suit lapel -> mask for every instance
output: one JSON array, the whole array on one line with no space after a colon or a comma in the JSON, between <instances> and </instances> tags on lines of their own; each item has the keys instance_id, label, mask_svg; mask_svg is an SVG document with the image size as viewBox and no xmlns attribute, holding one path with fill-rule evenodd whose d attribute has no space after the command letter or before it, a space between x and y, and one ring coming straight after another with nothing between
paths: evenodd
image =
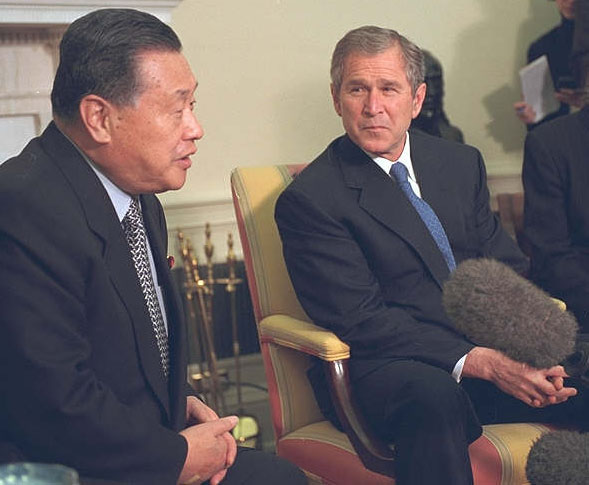
<instances>
[{"instance_id":1,"label":"suit lapel","mask_svg":"<svg viewBox=\"0 0 589 485\"><path fill-rule=\"evenodd\" d=\"M88 225L102 245L102 254L113 284L127 310L133 325L140 360L149 384L165 409L169 413L169 394L161 367L160 357L151 322L132 259L121 225L108 195L97 176L75 148L59 131L52 122L43 135L43 144L47 146L46 152L57 154L51 158L70 182L72 189L77 195L85 213Z\"/></svg>"},{"instance_id":2,"label":"suit lapel","mask_svg":"<svg viewBox=\"0 0 589 485\"><path fill-rule=\"evenodd\" d=\"M448 277L449 271L442 254L438 248L429 231L412 205L395 182L380 169L366 154L350 141L348 137L344 137L341 142L342 151L339 160L347 185L352 188L360 189L359 205L368 213L414 248L436 281L441 287L444 280ZM415 160L412 153L412 160L415 165Z\"/></svg>"}]
</instances>

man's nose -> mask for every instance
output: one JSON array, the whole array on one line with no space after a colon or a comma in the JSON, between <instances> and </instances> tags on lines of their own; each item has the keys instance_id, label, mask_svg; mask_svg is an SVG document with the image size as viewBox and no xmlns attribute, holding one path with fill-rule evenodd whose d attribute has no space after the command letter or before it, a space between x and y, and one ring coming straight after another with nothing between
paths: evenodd
<instances>
[{"instance_id":1,"label":"man's nose","mask_svg":"<svg viewBox=\"0 0 589 485\"><path fill-rule=\"evenodd\" d=\"M202 127L195 114L191 110L188 115L188 118L186 122L185 134L185 138L193 140L201 139L204 135L204 131Z\"/></svg>"},{"instance_id":2,"label":"man's nose","mask_svg":"<svg viewBox=\"0 0 589 485\"><path fill-rule=\"evenodd\" d=\"M368 91L366 98L365 97L364 110L365 114L372 116L377 114L382 111L382 99L381 95L377 89L373 89Z\"/></svg>"}]
</instances>

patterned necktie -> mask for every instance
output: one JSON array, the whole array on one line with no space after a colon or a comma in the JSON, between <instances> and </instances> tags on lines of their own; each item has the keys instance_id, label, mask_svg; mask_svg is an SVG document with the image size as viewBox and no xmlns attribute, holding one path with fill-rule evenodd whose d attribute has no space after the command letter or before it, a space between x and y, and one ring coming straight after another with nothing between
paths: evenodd
<instances>
[{"instance_id":1,"label":"patterned necktie","mask_svg":"<svg viewBox=\"0 0 589 485\"><path fill-rule=\"evenodd\" d=\"M145 229L138 199L134 197L128 210L122 221L123 228L132 256L134 264L139 280L153 326L162 364L163 372L167 379L169 372L169 361L168 338L155 288L147 251L147 242Z\"/></svg>"},{"instance_id":2,"label":"patterned necktie","mask_svg":"<svg viewBox=\"0 0 589 485\"><path fill-rule=\"evenodd\" d=\"M454 270L456 266L455 260L446 234L441 223L432 208L422 199L415 194L408 180L408 171L404 164L398 162L394 162L390 170L390 174L395 178L401 189L415 208L431 234L438 247L442 253L450 271Z\"/></svg>"}]
</instances>

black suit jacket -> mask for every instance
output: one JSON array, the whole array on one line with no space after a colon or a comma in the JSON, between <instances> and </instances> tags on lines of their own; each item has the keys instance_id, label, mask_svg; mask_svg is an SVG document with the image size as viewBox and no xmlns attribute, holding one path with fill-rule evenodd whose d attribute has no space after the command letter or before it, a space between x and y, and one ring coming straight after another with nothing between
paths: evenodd
<instances>
[{"instance_id":1,"label":"black suit jacket","mask_svg":"<svg viewBox=\"0 0 589 485\"><path fill-rule=\"evenodd\" d=\"M572 80L571 57L575 24L573 20L568 20L561 16L561 23L537 39L529 46L527 54L527 62L530 63L546 54L550 72L554 87L557 90L561 89L560 82L564 79ZM559 108L555 111L548 114L537 123L526 126L530 130L543 123L564 115L567 115L570 111L570 106L565 103L560 103Z\"/></svg>"},{"instance_id":2,"label":"black suit jacket","mask_svg":"<svg viewBox=\"0 0 589 485\"><path fill-rule=\"evenodd\" d=\"M525 145L523 171L523 180L525 195L524 225L526 234L532 246L532 258L531 276L541 286L554 296L563 299L575 314L585 332L589 332L589 106L579 112L547 123L528 133Z\"/></svg>"},{"instance_id":3,"label":"black suit jacket","mask_svg":"<svg viewBox=\"0 0 589 485\"><path fill-rule=\"evenodd\" d=\"M0 381L3 397L0 401L0 439L16 445L28 460L63 463L76 469L81 475L116 480L124 483L175 484L186 455L186 442L177 432L184 428L187 392L184 323L179 296L174 289L166 259L167 233L161 205L153 195L141 196L145 222L157 268L158 283L163 289L168 318L171 362L169 385L164 379L154 333L125 237L113 206L102 184L74 146L51 123L42 136L31 141L21 154L0 166Z\"/></svg>"},{"instance_id":4,"label":"black suit jacket","mask_svg":"<svg viewBox=\"0 0 589 485\"><path fill-rule=\"evenodd\" d=\"M346 136L336 140L291 183L277 200L276 219L282 239L284 255L291 279L302 305L314 322L333 331L351 347L353 369L358 377L388 359L413 359L425 362L451 372L457 361L473 347L454 327L445 314L441 299L443 282L448 278L449 271L441 253L416 211L395 182ZM423 197L433 208L444 226L457 261L475 257L494 257L523 270L526 263L513 241L502 229L489 207L489 198L483 161L478 151L471 147L412 131L410 136L412 161Z\"/></svg>"}]
</instances>

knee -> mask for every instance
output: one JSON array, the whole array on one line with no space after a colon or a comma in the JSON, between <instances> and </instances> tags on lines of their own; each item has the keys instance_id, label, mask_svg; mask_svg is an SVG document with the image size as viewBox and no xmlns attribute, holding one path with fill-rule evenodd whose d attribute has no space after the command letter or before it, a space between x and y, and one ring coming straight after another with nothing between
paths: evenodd
<instances>
[{"instance_id":1,"label":"knee","mask_svg":"<svg viewBox=\"0 0 589 485\"><path fill-rule=\"evenodd\" d=\"M253 482L257 484L262 483L288 485L304 485L308 483L308 481L305 475L297 466L283 458L271 454L271 463L266 468L266 470L260 478L263 478L267 482L259 481Z\"/></svg>"},{"instance_id":2,"label":"knee","mask_svg":"<svg viewBox=\"0 0 589 485\"><path fill-rule=\"evenodd\" d=\"M445 373L439 377L415 380L406 386L405 396L401 398L401 407L397 410L409 421L428 425L430 429L442 426L454 426L469 414L470 403L467 395L460 385L450 376Z\"/></svg>"},{"instance_id":3,"label":"knee","mask_svg":"<svg viewBox=\"0 0 589 485\"><path fill-rule=\"evenodd\" d=\"M306 475L294 464L272 453L268 453L246 448L239 448L237 458L233 467L229 468L227 476L223 483L229 485L237 484L242 485L272 485L276 484L285 485L303 485L307 483Z\"/></svg>"}]
</instances>

